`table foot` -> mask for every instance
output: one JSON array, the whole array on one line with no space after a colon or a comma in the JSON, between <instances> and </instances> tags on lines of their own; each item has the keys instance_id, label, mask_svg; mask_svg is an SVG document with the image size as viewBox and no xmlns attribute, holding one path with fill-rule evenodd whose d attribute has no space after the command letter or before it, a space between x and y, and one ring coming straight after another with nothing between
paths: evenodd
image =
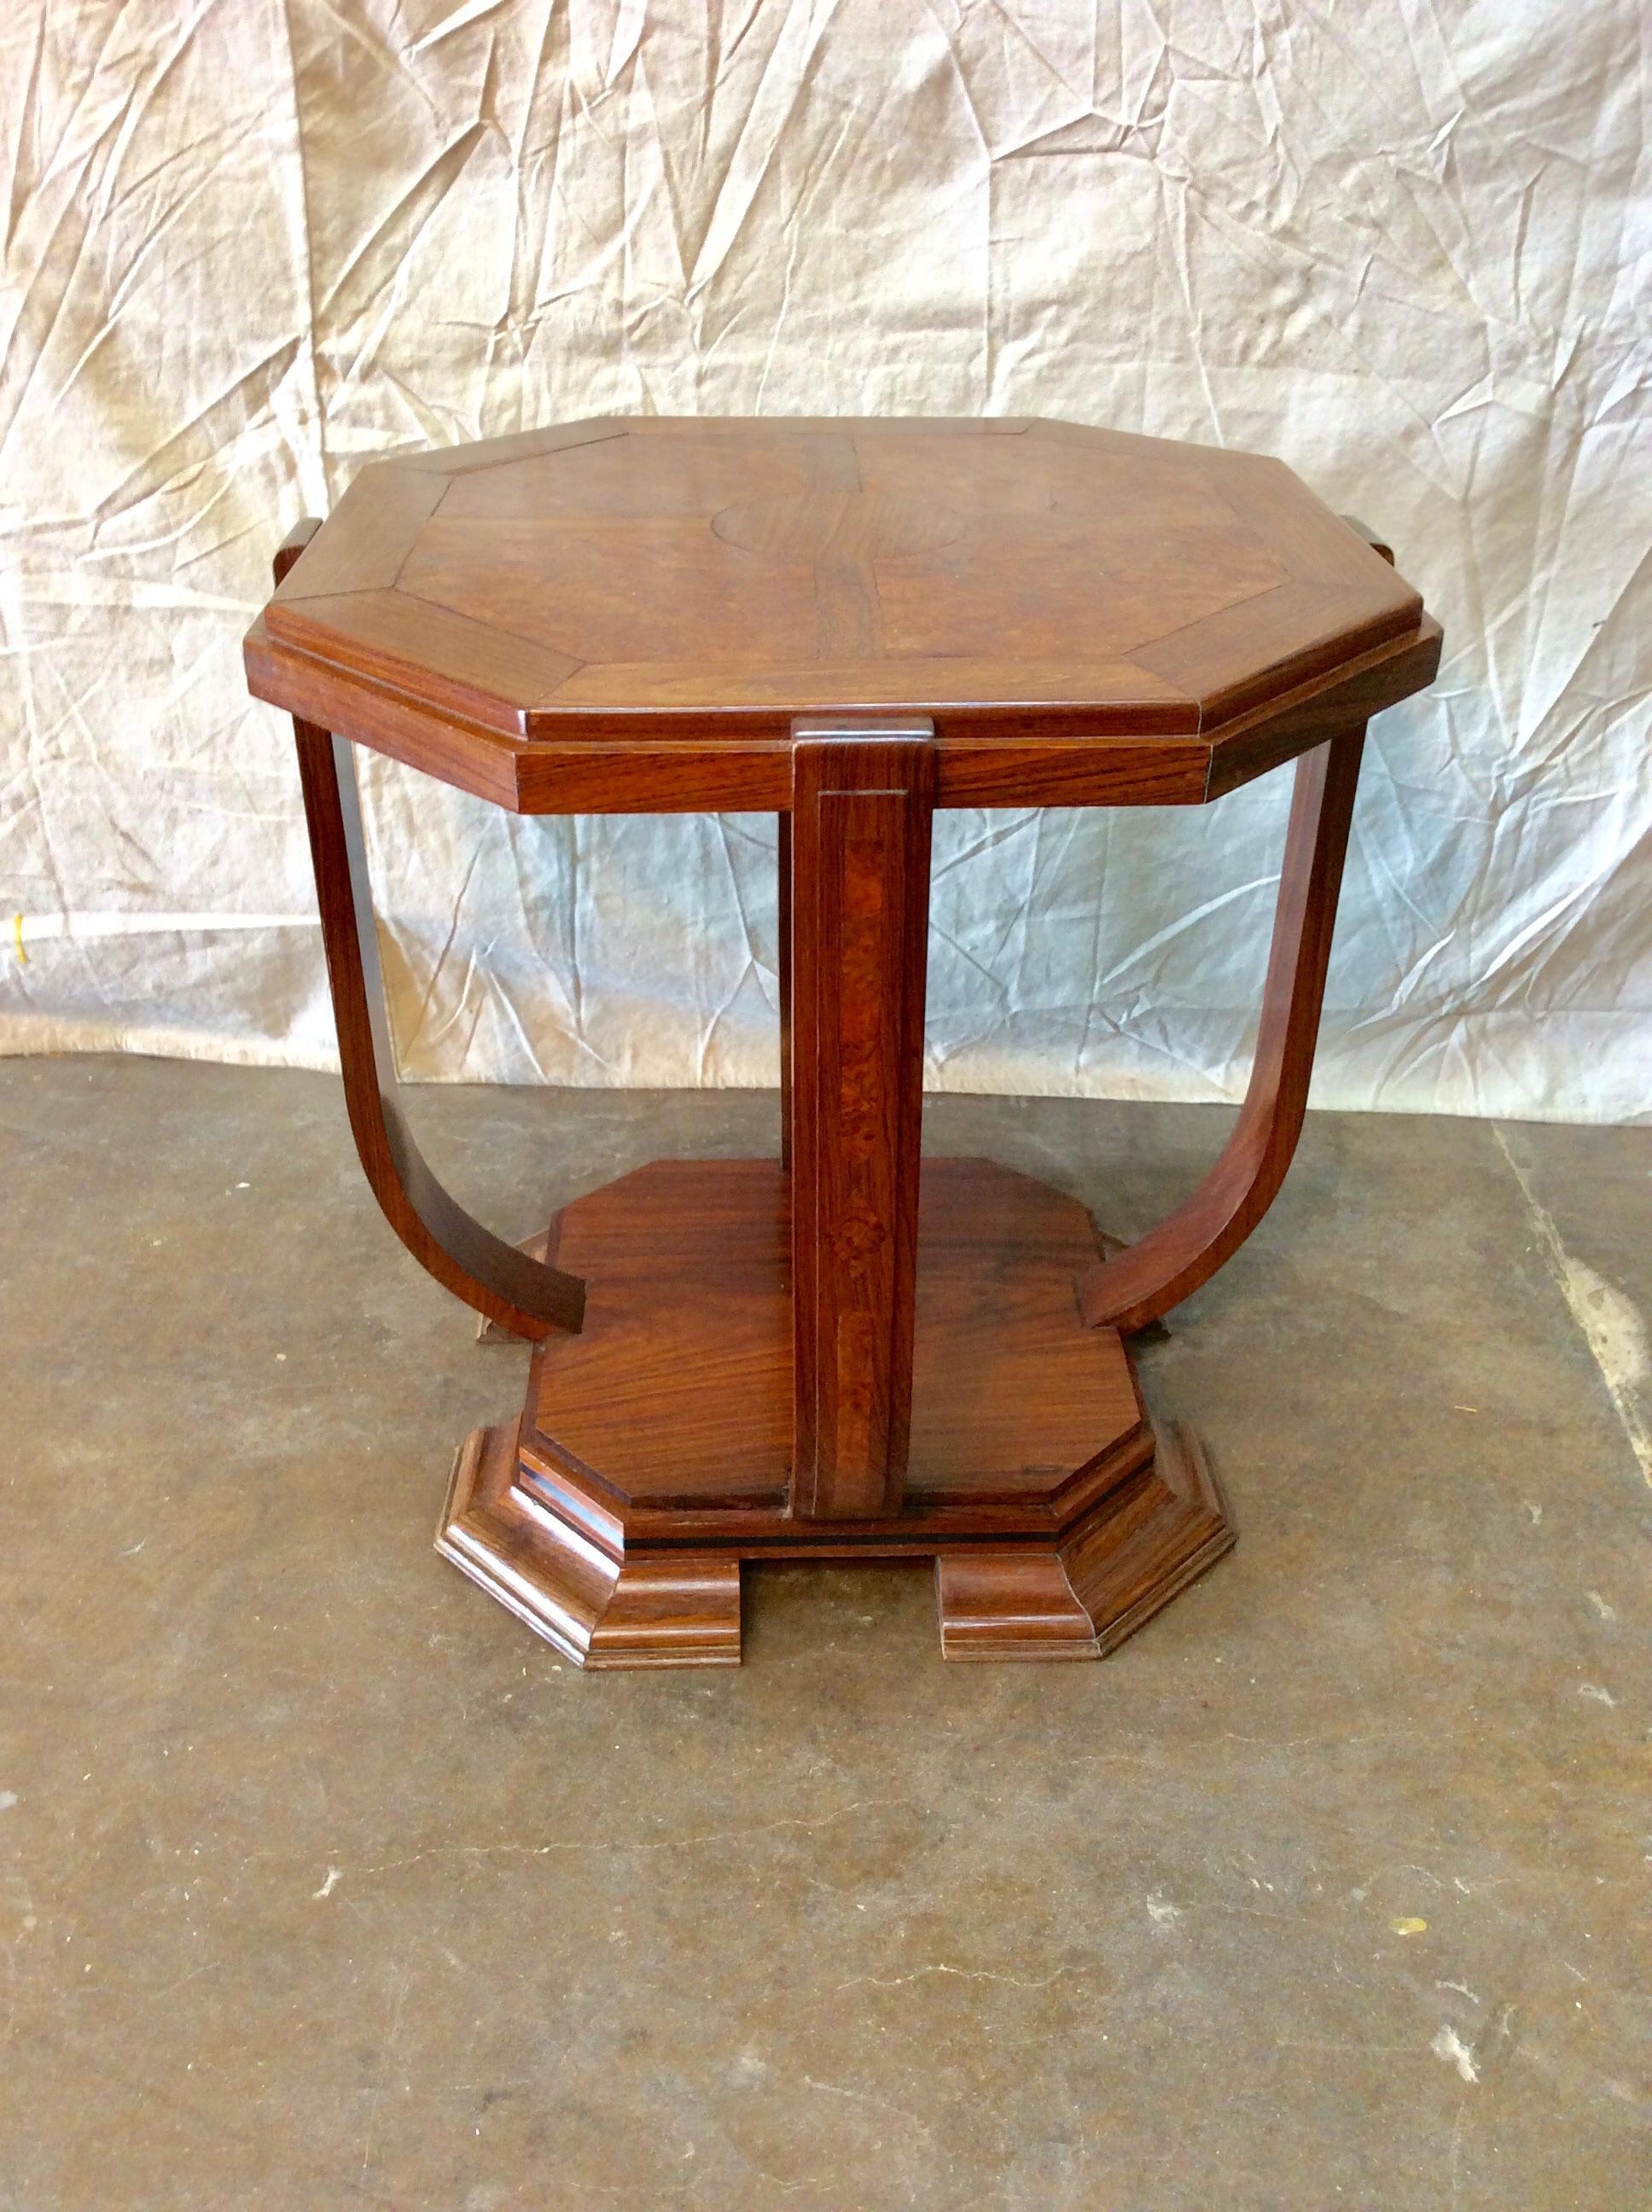
<instances>
[{"instance_id":1,"label":"table foot","mask_svg":"<svg viewBox=\"0 0 1652 2212\"><path fill-rule=\"evenodd\" d=\"M1099 1502L1084 1517L1048 1547L951 1549L937 1556L937 1592L943 1656L951 1661L1086 1659L1103 1656L1133 1633L1234 1544L1236 1532L1201 1449L1189 1431L1177 1425L1158 1437L1153 1462Z\"/></svg>"},{"instance_id":2,"label":"table foot","mask_svg":"<svg viewBox=\"0 0 1652 2212\"><path fill-rule=\"evenodd\" d=\"M459 1455L436 1540L440 1553L580 1667L738 1664L741 1562L777 1559L937 1559L943 1655L951 1660L1099 1658L1232 1544L1233 1530L1197 1446L1180 1430L1157 1433L1143 1408L1127 1349L1114 1330L1085 1328L1072 1297L1074 1275L1097 1249L1092 1224L1072 1197L986 1160L926 1161L920 1197L911 1450L897 1510L823 1521L794 1510L789 1182L774 1161L668 1161L641 1169L563 1207L535 1256L574 1267L589 1287L585 1329L534 1352L521 1421L475 1432Z\"/></svg>"},{"instance_id":3,"label":"table foot","mask_svg":"<svg viewBox=\"0 0 1652 2212\"><path fill-rule=\"evenodd\" d=\"M739 1559L734 1553L682 1553L616 1560L517 1486L519 1433L513 1426L475 1430L459 1452L436 1539L437 1551L574 1663L590 1668L737 1665L741 1656Z\"/></svg>"}]
</instances>

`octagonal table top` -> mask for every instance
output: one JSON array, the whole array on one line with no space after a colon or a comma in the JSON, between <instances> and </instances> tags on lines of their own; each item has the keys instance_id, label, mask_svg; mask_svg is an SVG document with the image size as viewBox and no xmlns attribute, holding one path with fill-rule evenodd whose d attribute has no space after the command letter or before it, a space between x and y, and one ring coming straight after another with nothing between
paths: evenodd
<instances>
[{"instance_id":1,"label":"octagonal table top","mask_svg":"<svg viewBox=\"0 0 1652 2212\"><path fill-rule=\"evenodd\" d=\"M255 694L523 811L785 805L786 761L798 719L831 726L927 716L938 742L940 803L1170 803L1209 798L1428 682L1438 656L1438 630L1391 563L1277 460L1048 420L610 418L399 458L365 466L291 568L246 641Z\"/></svg>"}]
</instances>

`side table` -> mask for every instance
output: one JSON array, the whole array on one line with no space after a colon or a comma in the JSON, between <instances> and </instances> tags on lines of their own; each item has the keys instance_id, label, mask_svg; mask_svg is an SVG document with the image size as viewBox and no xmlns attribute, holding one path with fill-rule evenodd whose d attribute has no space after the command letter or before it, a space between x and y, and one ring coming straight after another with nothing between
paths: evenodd
<instances>
[{"instance_id":1,"label":"side table","mask_svg":"<svg viewBox=\"0 0 1652 2212\"><path fill-rule=\"evenodd\" d=\"M1044 421L608 419L410 456L364 468L325 523L302 525L276 556L276 592L246 641L250 689L294 715L349 1114L365 1172L389 1222L428 1271L498 1328L535 1342L524 1414L461 1447L437 1547L531 1628L587 1667L738 1662L743 1559L932 1555L946 1658L1096 1658L1135 1629L1234 1541L1225 1504L1192 1437L1149 1422L1126 1340L1208 1279L1253 1230L1282 1183L1302 1120L1366 720L1432 679L1441 634L1382 548L1273 460ZM532 1246L516 1249L473 1221L429 1173L398 1111L353 770L357 744L523 813L774 811L780 823L782 1148L779 1160L656 1162L568 1205ZM1293 757L1296 778L1254 1075L1230 1141L1187 1201L1131 1248L1103 1253L1083 1206L1055 1188L982 1159L919 1160L931 822L935 807L1204 804Z\"/></svg>"}]
</instances>

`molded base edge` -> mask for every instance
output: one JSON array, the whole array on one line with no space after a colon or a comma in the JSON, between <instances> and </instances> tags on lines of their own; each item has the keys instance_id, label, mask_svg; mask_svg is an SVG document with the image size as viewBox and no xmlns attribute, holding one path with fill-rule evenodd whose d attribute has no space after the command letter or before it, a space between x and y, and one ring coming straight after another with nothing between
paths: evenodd
<instances>
[{"instance_id":1,"label":"molded base edge","mask_svg":"<svg viewBox=\"0 0 1652 2212\"><path fill-rule=\"evenodd\" d=\"M518 1483L519 1429L477 1429L459 1452L436 1538L437 1551L574 1663L586 1668L736 1665L740 1660L740 1563L759 1547L635 1546L617 1559ZM965 1536L934 1547L943 1657L954 1661L1096 1659L1111 1651L1233 1545L1236 1532L1198 1443L1180 1425L1157 1437L1154 1461L1102 1498L1060 1535L982 1541ZM800 1522L793 1559L817 1549L823 1558L911 1556L914 1539L897 1516L850 1547L823 1528L816 1544Z\"/></svg>"}]
</instances>

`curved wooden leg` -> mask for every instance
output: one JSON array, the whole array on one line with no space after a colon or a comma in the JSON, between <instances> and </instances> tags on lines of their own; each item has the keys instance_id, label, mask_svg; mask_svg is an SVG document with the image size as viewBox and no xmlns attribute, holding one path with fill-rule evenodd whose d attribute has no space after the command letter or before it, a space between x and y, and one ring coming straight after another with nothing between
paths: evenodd
<instances>
[{"instance_id":1,"label":"curved wooden leg","mask_svg":"<svg viewBox=\"0 0 1652 2212\"><path fill-rule=\"evenodd\" d=\"M1183 1205L1134 1244L1084 1272L1077 1286L1084 1321L1129 1331L1147 1326L1203 1285L1244 1241L1267 1210L1282 1183L1300 1135L1321 1014L1327 969L1364 734L1364 725L1328 740L1298 761L1253 1075L1237 1123L1215 1166Z\"/></svg>"},{"instance_id":2,"label":"curved wooden leg","mask_svg":"<svg viewBox=\"0 0 1652 2212\"><path fill-rule=\"evenodd\" d=\"M555 1330L578 1332L584 1315L584 1284L494 1236L463 1209L433 1175L420 1154L395 1101L396 1078L386 1014L353 758L348 741L296 719L294 724L349 1116L362 1167L382 1212L404 1243L431 1275L480 1313L517 1336L540 1340ZM278 584L318 525L301 526L282 546L275 563Z\"/></svg>"}]
</instances>

